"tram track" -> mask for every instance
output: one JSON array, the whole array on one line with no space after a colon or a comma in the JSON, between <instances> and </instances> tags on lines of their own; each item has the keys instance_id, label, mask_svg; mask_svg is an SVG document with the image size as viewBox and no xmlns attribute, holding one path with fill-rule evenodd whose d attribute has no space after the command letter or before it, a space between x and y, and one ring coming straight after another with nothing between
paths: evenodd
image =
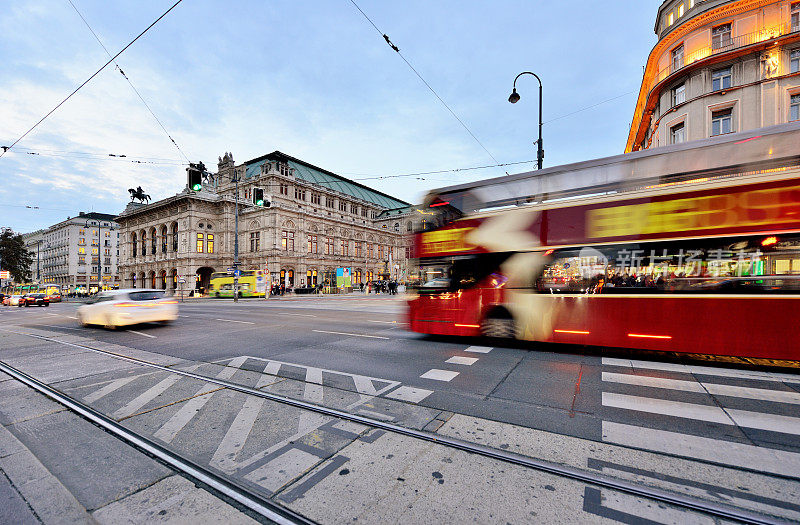
<instances>
[{"instance_id":1,"label":"tram track","mask_svg":"<svg viewBox=\"0 0 800 525\"><path fill-rule=\"evenodd\" d=\"M225 380L167 366L78 343L70 342L35 334L4 329L3 331L101 354L137 365L170 373L216 385L237 392L323 415L344 420L404 436L584 483L718 517L745 523L762 524L789 523L782 519L736 507L625 480L604 474L502 450L430 432L405 427L392 423L252 388ZM306 518L258 494L247 487L179 455L146 436L131 431L113 419L57 389L1 361L1 371L52 399L119 438L165 463L218 493L269 520L281 523L313 523Z\"/></svg>"}]
</instances>

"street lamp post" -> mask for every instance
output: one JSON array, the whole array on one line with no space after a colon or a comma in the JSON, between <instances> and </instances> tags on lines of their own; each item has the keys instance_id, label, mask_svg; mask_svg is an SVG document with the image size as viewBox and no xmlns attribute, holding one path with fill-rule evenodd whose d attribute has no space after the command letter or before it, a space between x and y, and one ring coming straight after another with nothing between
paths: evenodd
<instances>
[{"instance_id":1,"label":"street lamp post","mask_svg":"<svg viewBox=\"0 0 800 525\"><path fill-rule=\"evenodd\" d=\"M42 242L42 240L41 239L36 241L37 245L37 275L36 279L38 284L40 281L40 246Z\"/></svg>"},{"instance_id":2,"label":"street lamp post","mask_svg":"<svg viewBox=\"0 0 800 525\"><path fill-rule=\"evenodd\" d=\"M519 77L526 74L536 77L539 83L539 115L538 138L537 142L538 146L537 155L537 169L541 170L543 165L544 153L542 135L542 129L543 125L542 118L542 83L540 78L534 73L525 71L519 74L514 80L512 93L508 99L510 103L514 104L520 100L520 96L516 90L516 82Z\"/></svg>"},{"instance_id":3,"label":"street lamp post","mask_svg":"<svg viewBox=\"0 0 800 525\"><path fill-rule=\"evenodd\" d=\"M99 219L97 223L98 235L98 293L102 290L103 283L102 282L102 267L103 255L102 251L103 245L101 244L102 240L102 223ZM88 219L85 224L85 228L91 232ZM115 230L111 225L109 228L109 233ZM89 288L87 284L87 293ZM90 237L93 238L93 235ZM89 284L90 286L90 279Z\"/></svg>"}]
</instances>

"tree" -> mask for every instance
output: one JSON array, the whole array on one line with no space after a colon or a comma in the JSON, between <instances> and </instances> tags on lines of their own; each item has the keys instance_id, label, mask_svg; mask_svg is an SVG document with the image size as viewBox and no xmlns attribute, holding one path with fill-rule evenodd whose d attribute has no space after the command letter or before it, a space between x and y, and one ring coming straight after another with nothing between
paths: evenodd
<instances>
[{"instance_id":1,"label":"tree","mask_svg":"<svg viewBox=\"0 0 800 525\"><path fill-rule=\"evenodd\" d=\"M25 282L31 278L31 274L30 267L34 259L34 255L26 249L24 241L21 234L17 234L10 228L3 227L0 231L0 265L1 269L10 271L11 277L17 282Z\"/></svg>"}]
</instances>

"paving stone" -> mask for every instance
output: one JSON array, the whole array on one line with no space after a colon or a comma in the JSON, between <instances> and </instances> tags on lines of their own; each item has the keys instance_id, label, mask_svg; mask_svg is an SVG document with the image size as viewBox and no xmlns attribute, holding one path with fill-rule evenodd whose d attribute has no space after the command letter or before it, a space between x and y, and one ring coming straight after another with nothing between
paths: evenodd
<instances>
[{"instance_id":1,"label":"paving stone","mask_svg":"<svg viewBox=\"0 0 800 525\"><path fill-rule=\"evenodd\" d=\"M52 472L86 509L96 509L129 494L154 483L168 475L170 470L109 434L98 430L95 426L69 412L60 412L13 425L8 428L41 462L48 471Z\"/></svg>"},{"instance_id":2,"label":"paving stone","mask_svg":"<svg viewBox=\"0 0 800 525\"><path fill-rule=\"evenodd\" d=\"M92 516L98 523L111 525L155 523L187 523L246 525L258 523L255 520L206 491L197 487L187 480L174 474L162 480L152 486L119 500L93 512Z\"/></svg>"}]
</instances>

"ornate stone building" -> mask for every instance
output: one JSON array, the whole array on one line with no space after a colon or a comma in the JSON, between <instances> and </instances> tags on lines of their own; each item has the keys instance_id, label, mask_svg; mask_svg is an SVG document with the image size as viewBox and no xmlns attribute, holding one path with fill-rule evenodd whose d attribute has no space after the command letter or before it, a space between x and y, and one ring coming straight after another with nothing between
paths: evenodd
<instances>
[{"instance_id":1,"label":"ornate stone building","mask_svg":"<svg viewBox=\"0 0 800 525\"><path fill-rule=\"evenodd\" d=\"M626 147L627 152L800 120L800 0L665 0L658 11L654 30L659 40L649 55Z\"/></svg>"},{"instance_id":2,"label":"ornate stone building","mask_svg":"<svg viewBox=\"0 0 800 525\"><path fill-rule=\"evenodd\" d=\"M200 191L192 191L187 187L178 195L145 205L131 203L117 219L121 228L121 256L120 271L124 286L175 289L182 278L188 281L184 288L208 289L211 273L224 271L234 263L236 190L234 175L238 178L239 214L239 259L242 270L267 268L273 281L296 287L321 284L326 273L341 267L352 268L354 283L384 278L404 279L407 274L411 240L409 233L418 227L423 216L405 202L280 152L276 151L236 166L230 152L219 159L218 172L205 180ZM253 202L256 190L263 190L270 207L255 206Z\"/></svg>"}]
</instances>

